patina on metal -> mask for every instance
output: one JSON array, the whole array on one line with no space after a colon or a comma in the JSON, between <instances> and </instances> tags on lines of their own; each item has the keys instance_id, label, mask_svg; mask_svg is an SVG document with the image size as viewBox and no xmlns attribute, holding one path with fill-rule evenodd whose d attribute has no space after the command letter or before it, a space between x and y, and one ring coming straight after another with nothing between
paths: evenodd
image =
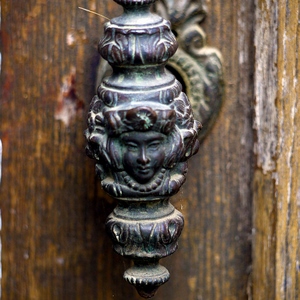
<instances>
[{"instance_id":1,"label":"patina on metal","mask_svg":"<svg viewBox=\"0 0 300 300\"><path fill-rule=\"evenodd\" d=\"M161 0L153 4L153 11L171 22L171 29L177 38L178 48L176 52L168 61L166 66L181 83L184 91L187 95L192 107L195 118L200 121L203 126L199 134L199 139L200 143L204 139L215 122L223 102L223 81L222 56L219 50L213 47L207 46L206 35L200 25L204 21L207 14L202 4L202 1L196 0ZM98 71L97 86L102 81L104 76L111 73L111 69L107 61L101 59Z\"/></svg>"},{"instance_id":2,"label":"patina on metal","mask_svg":"<svg viewBox=\"0 0 300 300\"><path fill-rule=\"evenodd\" d=\"M159 263L160 259L174 253L178 245L177 241L182 231L184 222L182 214L170 204L169 198L178 192L185 180L187 171L187 159L197 152L199 146L198 133L201 127L200 123L194 119L190 103L186 95L182 90L182 85L165 67L168 61L175 53L178 46L169 21L150 11L150 6L156 0L113 0L124 7L124 13L105 24L105 34L99 45L99 52L112 68L112 75L104 77L98 88L98 93L92 100L88 118L88 128L86 132L87 144L87 154L96 160L96 170L104 190L118 201L117 206L107 220L106 227L113 241L115 251L119 254L133 259L135 265L124 272L124 279L136 287L140 295L146 298L152 297L159 286L166 282L170 276L168 270Z\"/></svg>"}]
</instances>

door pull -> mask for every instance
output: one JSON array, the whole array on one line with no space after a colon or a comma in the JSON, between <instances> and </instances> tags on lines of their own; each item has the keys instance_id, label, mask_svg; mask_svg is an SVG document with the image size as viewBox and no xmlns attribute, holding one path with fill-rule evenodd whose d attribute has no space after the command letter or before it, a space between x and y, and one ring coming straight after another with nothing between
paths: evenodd
<instances>
[{"instance_id":1,"label":"door pull","mask_svg":"<svg viewBox=\"0 0 300 300\"><path fill-rule=\"evenodd\" d=\"M194 119L191 105L186 95L182 90L182 85L169 70L181 72L183 65L177 67L176 62L180 56L174 55L178 47L176 39L172 31L170 22L151 11L150 7L156 0L113 0L124 7L124 13L106 23L104 36L99 43L99 52L112 68L112 75L103 78L91 103L88 118L88 128L85 133L87 140L87 155L96 160L96 171L101 180L101 185L106 192L117 200L117 205L106 221L106 228L113 241L114 250L121 255L132 259L135 264L124 272L124 279L135 286L139 294L145 298L152 298L159 286L168 281L170 275L167 269L159 263L160 259L174 253L178 245L178 239L182 231L184 223L183 215L169 202L169 198L178 192L186 178L188 159L197 152L199 145L198 133L201 127L200 122ZM205 85L210 80L215 82L217 87L212 93L216 103L220 102L217 94L221 93L221 63L216 58L218 67L209 71L217 75L212 79L203 71L201 82L208 78L199 91L205 97ZM212 50L206 58L203 52L202 63L196 62L195 69L205 69L208 64L212 64L208 57L212 57ZM162 3L167 9L167 0ZM171 64L167 65L170 58Z\"/></svg>"}]
</instances>

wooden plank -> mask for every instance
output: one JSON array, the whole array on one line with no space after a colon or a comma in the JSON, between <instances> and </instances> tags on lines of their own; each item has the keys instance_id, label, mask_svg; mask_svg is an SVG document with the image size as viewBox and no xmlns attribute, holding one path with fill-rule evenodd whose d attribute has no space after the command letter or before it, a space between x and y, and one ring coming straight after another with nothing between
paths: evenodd
<instances>
[{"instance_id":1,"label":"wooden plank","mask_svg":"<svg viewBox=\"0 0 300 300\"><path fill-rule=\"evenodd\" d=\"M114 254L104 228L105 220L115 204L101 191L99 183L94 176L94 163L84 155L85 141L83 135L88 104L93 94L96 70L98 64L97 43L103 29L104 19L78 10L79 5L111 17L117 15L121 9L112 1L31 0L25 1L10 0L2 2L2 41L1 122L1 138L3 142L3 172L1 188L1 207L3 215L2 241L3 247L3 270L2 291L3 299L81 299L139 299L133 288L123 281L122 274L129 262ZM208 43L220 49L223 55L226 87L224 105L216 124L200 148L199 155L191 161L187 183L173 202L185 215L186 224L178 252L163 262L171 271L171 281L160 289L155 299L239 300L247 299L247 286L251 260L251 212L252 150L253 146L251 102L253 98L253 22L254 6L252 1L206 0L208 15L203 25L208 37Z\"/></svg>"},{"instance_id":2,"label":"wooden plank","mask_svg":"<svg viewBox=\"0 0 300 300\"><path fill-rule=\"evenodd\" d=\"M1 208L3 213L2 248L3 270L2 299L112 299L114 292L110 287L114 281L121 282L116 288L120 295L126 285L120 277L123 267L122 261L111 250L111 243L105 235L104 226L105 218L111 210L111 204L103 204L97 200L106 197L100 189L94 174L94 164L84 153L85 141L83 132L86 127L86 112L95 88L95 76L99 58L97 47L100 33L103 29L103 19L77 9L81 4L92 10L100 11L106 15L118 13L119 7L113 2L106 4L100 1L45 1L41 0L19 1L2 1L2 40L1 137L3 141L3 180L1 186ZM114 259L120 263L113 266L116 272L111 272ZM72 79L76 72L76 82L72 85ZM84 109L79 108L83 101ZM76 88L76 97L72 94Z\"/></svg>"},{"instance_id":3,"label":"wooden plank","mask_svg":"<svg viewBox=\"0 0 300 300\"><path fill-rule=\"evenodd\" d=\"M264 144L260 144L262 151L258 155L271 161L272 168L262 167L257 173L256 180L258 189L254 189L255 198L254 223L255 227L253 265L253 291L254 299L299 299L299 281L300 277L299 262L299 251L300 247L299 230L300 226L299 221L300 212L299 199L299 163L300 159L299 144L299 78L300 67L299 62L299 5L299 1L258 1L256 29L256 34L260 33L262 28L266 28L270 32L276 34L270 39L265 39L264 45L273 45L269 50L264 52L257 49L256 62L257 66L256 73L257 78L261 75L258 68L259 63L266 60L266 54L274 53L272 59L263 72L274 75L271 87L268 81L259 80L260 84L256 86L257 112L256 116L257 124L266 124L269 129L261 132L262 127L258 127L258 131L264 140L269 139L273 148L272 153ZM271 98L266 99L261 91L270 89L276 93ZM269 104L273 109L270 114L264 114L263 108ZM262 43L258 40L262 48Z\"/></svg>"},{"instance_id":4,"label":"wooden plank","mask_svg":"<svg viewBox=\"0 0 300 300\"><path fill-rule=\"evenodd\" d=\"M214 127L200 148L198 155L189 162L189 168L188 179L176 201L177 208L182 210L186 222L183 234L179 241L179 250L167 261L171 271L170 287L163 287L158 291L159 299L170 299L237 300L248 299L247 291L251 266L251 223L253 142L252 129L253 73L254 62L253 27L254 2L250 1L205 1L208 14L203 26L208 38L208 44L219 48L224 58L225 88L224 104Z\"/></svg>"},{"instance_id":5,"label":"wooden plank","mask_svg":"<svg viewBox=\"0 0 300 300\"><path fill-rule=\"evenodd\" d=\"M276 247L276 299L299 299L300 272L299 268L300 252L300 229L299 218L300 212L299 199L300 181L298 177L299 173L300 156L299 147L299 129L298 131L300 113L299 108L300 74L299 54L300 46L300 27L299 23L300 13L300 5L298 1L279 1L279 14L278 41L283 41L278 43L278 97L277 101L278 115L278 140L277 175L277 217L276 236L277 240Z\"/></svg>"}]
</instances>

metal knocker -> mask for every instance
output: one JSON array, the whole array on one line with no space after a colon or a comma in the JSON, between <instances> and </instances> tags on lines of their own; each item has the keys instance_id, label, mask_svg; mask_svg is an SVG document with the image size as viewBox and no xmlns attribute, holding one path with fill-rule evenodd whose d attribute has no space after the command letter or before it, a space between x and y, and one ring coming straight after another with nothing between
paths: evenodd
<instances>
[{"instance_id":1,"label":"metal knocker","mask_svg":"<svg viewBox=\"0 0 300 300\"><path fill-rule=\"evenodd\" d=\"M184 220L182 214L170 204L169 198L178 192L185 180L187 169L187 159L196 153L199 147L198 133L201 127L200 123L194 119L190 103L186 95L182 90L182 85L166 67L167 62L175 53L178 46L169 21L150 11L150 6L156 0L113 0L124 7L124 14L113 19L105 25L105 33L99 45L99 52L112 68L112 75L104 77L98 88L97 94L92 100L88 118L88 128L86 132L88 156L96 160L96 170L104 190L117 200L117 206L107 219L106 226L114 244L114 249L119 254L133 259L135 265L124 272L124 279L134 285L141 296L147 298L152 297L159 286L166 282L170 276L168 270L158 263L160 259L173 253L177 248L177 241L183 228Z\"/></svg>"}]
</instances>

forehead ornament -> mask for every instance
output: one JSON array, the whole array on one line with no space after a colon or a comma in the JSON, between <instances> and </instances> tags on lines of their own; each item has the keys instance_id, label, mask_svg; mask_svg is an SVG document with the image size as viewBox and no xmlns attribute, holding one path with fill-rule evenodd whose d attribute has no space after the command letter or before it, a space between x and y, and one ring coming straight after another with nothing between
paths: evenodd
<instances>
[{"instance_id":1,"label":"forehead ornament","mask_svg":"<svg viewBox=\"0 0 300 300\"><path fill-rule=\"evenodd\" d=\"M127 109L123 109L121 108L109 110L104 113L104 116L109 134L114 135L119 135L125 132L132 131L147 131L151 130L167 134L174 128L176 120L176 114L174 110L167 107L166 109L162 104L161 106L156 106L156 109L148 106L139 106Z\"/></svg>"}]
</instances>

